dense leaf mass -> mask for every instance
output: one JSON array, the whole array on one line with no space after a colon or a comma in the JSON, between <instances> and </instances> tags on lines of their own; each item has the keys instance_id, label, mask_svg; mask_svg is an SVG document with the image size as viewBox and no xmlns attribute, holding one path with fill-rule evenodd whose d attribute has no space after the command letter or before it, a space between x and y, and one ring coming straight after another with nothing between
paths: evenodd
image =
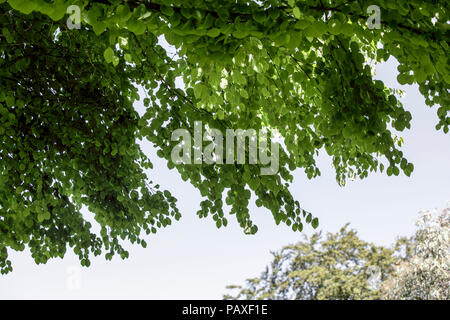
<instances>
[{"instance_id":1,"label":"dense leaf mass","mask_svg":"<svg viewBox=\"0 0 450 320\"><path fill-rule=\"evenodd\" d=\"M300 232L305 222L317 227L317 219L303 209L288 189L293 169L303 168L310 179L320 174L315 162L318 151L323 148L332 158L339 184L344 184L347 177L365 177L372 171L387 169L387 175L411 174L413 167L403 156L394 132L410 128L411 114L403 108L393 91L374 78L370 61L381 62L392 56L399 60L398 81L402 84L417 83L429 106L438 105L438 129L448 133L450 122L449 91L448 1L322 0L284 1L186 0L172 1L0 0L0 145L0 266L3 273L11 270L7 249L22 250L28 244L37 263L46 262L49 258L64 255L67 245L72 246L84 265L89 265L89 251L99 255L104 248L109 259L116 252L125 258L128 254L121 246L119 238L145 243L141 238L141 231L153 232L181 216L170 193L151 186L144 172L151 164L137 144L138 139L145 138L154 144L160 157L167 159L169 168L176 168L184 179L199 189L204 199L198 212L199 217L212 216L219 228L228 224L223 211L224 199L247 234L258 230L252 222L248 208L252 191L256 197L256 205L269 208L277 224L283 222ZM191 165L176 164L171 161L171 132L181 127L193 131L195 120L215 128L277 130L283 139L279 173L271 176L260 176L260 165L216 164ZM66 24L69 4L80 7L81 28L69 29ZM377 5L381 10L380 28L368 28L368 5ZM141 117L133 110L133 103L139 99L136 86L144 88L146 113ZM87 206L100 226L99 235L80 213L81 205ZM157 42L162 36L177 49L177 56L171 56ZM176 78L184 81L183 90L175 85Z\"/></svg>"},{"instance_id":2,"label":"dense leaf mass","mask_svg":"<svg viewBox=\"0 0 450 320\"><path fill-rule=\"evenodd\" d=\"M386 299L391 300L448 300L450 296L450 211L448 207L438 215L434 212L428 211L422 213L416 223L418 228L411 238L399 237L391 248L374 245L359 238L356 232L346 225L337 232L328 234L316 233L295 244L288 245L277 251L272 253L273 259L259 277L247 279L244 285L232 285L227 287L232 293L224 295L225 299L253 299L334 300Z\"/></svg>"},{"instance_id":3,"label":"dense leaf mass","mask_svg":"<svg viewBox=\"0 0 450 320\"><path fill-rule=\"evenodd\" d=\"M305 236L305 241L286 246L276 252L272 253L273 259L270 264L262 274L256 278L247 279L244 286L231 285L226 288L238 290L234 294L225 294L224 299L271 300L356 300L379 299L381 295L381 283L390 277L396 265L405 258L400 255L400 250L394 250L369 243L360 239L355 231L350 229L345 225L338 233L329 233L325 236L320 233L316 233L309 238ZM398 248L412 245L407 239L401 239Z\"/></svg>"},{"instance_id":4,"label":"dense leaf mass","mask_svg":"<svg viewBox=\"0 0 450 320\"><path fill-rule=\"evenodd\" d=\"M407 300L450 300L450 203L442 212L425 211L416 222L418 229L412 238L409 242L411 248L408 259L396 266L391 278L382 285L382 294L383 298L392 300L396 299Z\"/></svg>"}]
</instances>

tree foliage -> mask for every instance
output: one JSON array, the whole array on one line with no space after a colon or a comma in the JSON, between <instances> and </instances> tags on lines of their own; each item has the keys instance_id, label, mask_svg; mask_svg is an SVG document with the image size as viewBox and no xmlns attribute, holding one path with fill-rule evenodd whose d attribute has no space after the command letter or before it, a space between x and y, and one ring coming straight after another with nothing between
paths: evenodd
<instances>
[{"instance_id":1,"label":"tree foliage","mask_svg":"<svg viewBox=\"0 0 450 320\"><path fill-rule=\"evenodd\" d=\"M336 233L328 233L325 237L320 233L316 233L309 238L305 236L304 241L283 247L280 251L273 253L273 260L260 277L246 280L246 286L228 286L227 289L239 289L234 295L226 294L224 299L260 299L331 300L377 299L381 297L380 283L388 278L399 258L395 255L393 250L372 244L359 239L356 232L346 225Z\"/></svg>"},{"instance_id":2,"label":"tree foliage","mask_svg":"<svg viewBox=\"0 0 450 320\"><path fill-rule=\"evenodd\" d=\"M286 246L274 253L272 262L259 277L247 279L244 286L232 285L226 288L236 291L224 295L224 299L262 299L335 300L361 299L414 300L450 300L450 208L446 208L440 213L429 211L422 213L416 224L418 228L413 237L399 237L392 248L377 246L359 239L354 230L349 230L347 225L335 234L329 233L324 238L321 233L317 233L301 242Z\"/></svg>"},{"instance_id":3,"label":"tree foliage","mask_svg":"<svg viewBox=\"0 0 450 320\"><path fill-rule=\"evenodd\" d=\"M58 25L53 26L41 14L24 18L21 13L2 10L2 17L6 41L2 38L1 97L1 177L0 184L1 218L0 253L2 270L9 271L10 263L5 264L6 247L22 251L27 243L36 262L43 263L52 257L65 255L67 244L79 255L82 265L89 265L89 250L98 255L102 248L108 250L107 258L117 251L123 258L128 255L119 244L120 237L141 243L139 236L142 230L149 232L160 226L170 224L170 217L179 217L174 198L166 191L159 191L149 185L142 169L151 165L137 143L139 117L131 104L138 92L128 79L132 77L131 71L103 63L103 53L106 47L102 42L96 43L96 35L88 30L75 33L62 32L55 36ZM80 211L82 205L87 206L101 227L100 235L96 235Z\"/></svg>"},{"instance_id":4,"label":"tree foliage","mask_svg":"<svg viewBox=\"0 0 450 320\"><path fill-rule=\"evenodd\" d=\"M246 233L257 232L247 206L252 192L257 196L256 204L270 209L277 224L283 222L300 232L305 222L317 227L317 219L303 209L288 189L293 169L302 168L311 179L321 173L314 160L322 147L332 157L337 180L342 185L348 177L367 177L369 172L387 169L387 175L403 173L409 176L413 169L396 143L395 132L410 127L411 114L403 108L393 91L374 78L369 61L380 62L392 56L399 60L398 81L402 84L417 83L429 106L438 105L439 122L437 128L448 132L449 122L448 1L322 0L217 1L59 0L0 0L0 122L0 268L3 273L11 270L7 249L22 250L28 245L36 262L43 263L50 258L64 255L67 245L74 248L84 265L89 265L89 253L128 256L120 240L143 243L141 232L153 232L180 217L172 195L149 182L143 170L152 165L135 141L144 137L158 149L158 154L199 190L204 198L198 212L199 217L212 216L219 228L228 224L223 209L225 201ZM172 147L171 132L179 127L192 131L194 122L199 120L213 128L252 129L268 128L279 132L283 140L279 172L271 177L259 175L261 165L190 165L174 164L170 158ZM66 25L68 5L78 5L81 15L81 29L68 29ZM369 4L381 8L381 29L372 29L367 26ZM100 226L100 236L80 213L81 205L87 206ZM140 99L136 86L144 88L146 113L139 117L132 104ZM157 42L162 36L177 49L177 56L170 56ZM185 88L176 88L175 79L183 79Z\"/></svg>"},{"instance_id":5,"label":"tree foliage","mask_svg":"<svg viewBox=\"0 0 450 320\"><path fill-rule=\"evenodd\" d=\"M396 266L395 271L390 279L383 284L383 297L387 299L428 300L450 300L450 208L448 207L438 214L426 210L417 222L418 229L411 242L410 254L407 260Z\"/></svg>"}]
</instances>

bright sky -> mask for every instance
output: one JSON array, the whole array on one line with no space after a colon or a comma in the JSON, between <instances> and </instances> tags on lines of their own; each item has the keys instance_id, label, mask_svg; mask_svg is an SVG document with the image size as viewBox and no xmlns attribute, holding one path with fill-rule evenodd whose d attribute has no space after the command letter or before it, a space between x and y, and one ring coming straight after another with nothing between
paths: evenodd
<instances>
[{"instance_id":1,"label":"bright sky","mask_svg":"<svg viewBox=\"0 0 450 320\"><path fill-rule=\"evenodd\" d=\"M271 259L270 252L302 239L302 235L282 225L276 226L269 211L251 204L250 211L259 229L256 235L245 235L231 216L228 227L217 230L212 219L199 219L196 215L201 199L199 192L188 183L184 182L176 171L170 171L164 161L158 158L152 147L147 143L143 148L151 158L156 168L149 173L150 178L177 196L179 208L183 215L182 219L155 235L147 237L148 248L128 245L131 257L125 261L117 257L108 263L103 256L91 259L91 268L81 268L74 254L69 254L62 260L53 260L45 265L36 265L27 251L19 253L9 251L15 271L5 276L0 276L0 299L199 299L220 299L226 291L225 286L231 284L242 284L246 278L258 276ZM389 86L404 89L407 95L401 100L413 116L412 129L402 135L405 141L403 149L408 159L414 163L415 167L412 177L372 174L367 179L350 182L343 188L337 185L331 163L327 155L320 157L319 164L322 176L309 181L301 170L295 171L291 191L304 207L320 219L320 230L334 232L348 222L358 231L361 238L382 245L390 245L397 236L410 235L414 229L414 222L419 211L426 209L443 208L450 198L450 134L445 135L434 128L437 123L436 106L431 111L426 105L416 86L400 86L396 80L396 62L391 61L378 67L377 78L383 80ZM312 231L309 225L304 231L309 235Z\"/></svg>"}]
</instances>

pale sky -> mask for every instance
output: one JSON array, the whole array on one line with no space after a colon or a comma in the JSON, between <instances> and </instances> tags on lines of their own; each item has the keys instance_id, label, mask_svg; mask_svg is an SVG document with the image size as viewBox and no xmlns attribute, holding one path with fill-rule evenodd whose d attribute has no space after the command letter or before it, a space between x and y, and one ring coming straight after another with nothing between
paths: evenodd
<instances>
[{"instance_id":1,"label":"pale sky","mask_svg":"<svg viewBox=\"0 0 450 320\"><path fill-rule=\"evenodd\" d=\"M220 299L226 291L225 286L231 284L242 284L246 278L258 276L270 261L270 252L302 239L302 234L282 225L276 226L269 210L250 204L250 212L259 229L257 235L245 235L232 216L229 220L229 226L218 230L211 218L200 220L195 214L202 199L198 191L180 178L178 172L168 169L165 160L157 159L155 150L146 142L143 149L151 158L156 168L150 172L150 180L158 183L177 197L182 219L154 235L146 238L148 246L145 250L137 245L126 245L130 252L130 259L122 260L116 256L110 263L101 256L91 259L91 268L82 268L74 255L69 252L64 259L52 260L45 265L36 265L27 251L19 253L9 251L13 264L14 272L0 277L0 299ZM412 129L401 134L405 141L403 149L407 159L415 164L415 170L410 178L403 175L389 177L383 174L371 174L368 178L348 183L346 187L338 187L329 157L323 154L318 161L322 174L319 178L308 180L300 168L294 172L294 182L290 189L301 205L320 219L320 229L326 232L335 232L347 222L357 230L362 239L381 245L389 245L399 236L410 235L415 230L414 222L420 210L443 208L450 199L450 135L434 130L437 123L436 106L432 109L426 106L417 86L400 86L396 80L396 63L391 60L387 63L379 66L377 76L389 86L403 89L407 92L402 101L405 107L413 114ZM308 226L302 231L311 234L312 228Z\"/></svg>"}]
</instances>

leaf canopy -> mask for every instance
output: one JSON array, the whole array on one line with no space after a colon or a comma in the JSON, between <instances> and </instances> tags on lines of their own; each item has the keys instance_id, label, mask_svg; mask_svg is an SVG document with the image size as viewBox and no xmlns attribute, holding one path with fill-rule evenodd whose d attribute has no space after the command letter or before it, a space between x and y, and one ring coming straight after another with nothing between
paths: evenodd
<instances>
[{"instance_id":1,"label":"leaf canopy","mask_svg":"<svg viewBox=\"0 0 450 320\"><path fill-rule=\"evenodd\" d=\"M50 258L63 256L68 245L78 254L84 266L89 264L89 251L97 255L106 250L108 259L118 252L123 258L129 254L121 247L121 239L141 243L143 231L150 233L180 217L175 198L148 181L144 170L153 166L136 142L144 137L158 149L158 156L167 159L169 168L178 170L182 178L200 190L203 197L198 213L200 217L212 216L218 228L227 225L223 199L246 233L255 233L258 229L252 222L248 208L251 192L255 193L257 205L270 209L277 224L283 222L300 232L306 222L317 228L318 220L303 209L288 189L294 169L302 168L310 179L320 174L315 158L322 147L332 157L337 180L342 185L348 177L367 177L369 173L387 168L387 175L411 174L413 167L404 157L394 133L410 127L411 114L403 108L394 91L374 78L370 61L381 62L392 56L398 60L398 81L402 84L417 83L429 106L437 105L439 120L436 128L447 133L450 125L448 35L449 1L322 0L284 1L199 0L165 1L0 0L0 172L0 268L3 273L12 270L6 249L22 250L28 245L37 263L44 263ZM260 176L260 165L174 164L170 156L175 143L171 141L171 132L182 127L192 132L196 120L213 128L254 129L267 128L278 131L283 140L279 173L271 176ZM368 5L377 5L381 10L381 29L367 28ZM80 7L81 29L67 28L68 8L72 5ZM132 105L140 99L137 87L144 88L146 113L140 117ZM99 236L80 211L84 204L101 227ZM157 41L162 36L178 50L172 57ZM176 79L184 81L184 90L175 86Z\"/></svg>"}]
</instances>

